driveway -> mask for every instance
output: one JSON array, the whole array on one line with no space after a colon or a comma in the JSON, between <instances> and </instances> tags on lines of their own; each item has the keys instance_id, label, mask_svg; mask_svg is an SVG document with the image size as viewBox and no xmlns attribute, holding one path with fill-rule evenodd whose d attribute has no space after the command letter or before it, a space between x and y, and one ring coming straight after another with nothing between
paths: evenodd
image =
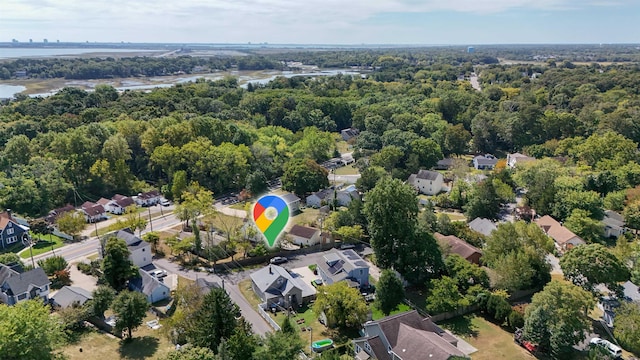
<instances>
[{"instance_id":1,"label":"driveway","mask_svg":"<svg viewBox=\"0 0 640 360\"><path fill-rule=\"evenodd\" d=\"M80 261L75 261L70 264L70 277L72 282L72 286L80 287L92 293L97 287L97 280L94 276L86 275L77 269L77 264L82 261L87 263L91 261L85 258Z\"/></svg>"},{"instance_id":2,"label":"driveway","mask_svg":"<svg viewBox=\"0 0 640 360\"><path fill-rule=\"evenodd\" d=\"M563 272L560 266L559 262L560 260L552 254L548 254L546 257L546 261L551 265L552 271L551 269L551 274L556 274L563 275Z\"/></svg>"}]
</instances>

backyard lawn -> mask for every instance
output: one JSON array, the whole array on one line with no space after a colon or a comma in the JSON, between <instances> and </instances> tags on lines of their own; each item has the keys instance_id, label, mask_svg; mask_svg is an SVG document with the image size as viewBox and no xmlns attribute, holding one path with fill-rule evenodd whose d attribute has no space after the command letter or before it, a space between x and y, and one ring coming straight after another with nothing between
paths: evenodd
<instances>
[{"instance_id":1,"label":"backyard lawn","mask_svg":"<svg viewBox=\"0 0 640 360\"><path fill-rule=\"evenodd\" d=\"M293 223L300 225L307 225L316 222L319 217L320 213L319 209L316 209L308 207L303 209L296 215L292 217Z\"/></svg>"},{"instance_id":2,"label":"backyard lawn","mask_svg":"<svg viewBox=\"0 0 640 360\"><path fill-rule=\"evenodd\" d=\"M23 259L27 259L31 256L31 252L33 256L39 255L58 248L64 246L64 239L61 238L52 234L51 235L31 234L33 240L39 239L37 243L33 247L30 253L29 248L23 249L19 254Z\"/></svg>"},{"instance_id":3,"label":"backyard lawn","mask_svg":"<svg viewBox=\"0 0 640 360\"><path fill-rule=\"evenodd\" d=\"M458 317L439 323L441 327L448 329L479 350L471 355L473 360L489 360L510 359L514 360L527 359L534 359L536 358L523 348L514 343L512 334L504 330L500 327L474 314L467 315Z\"/></svg>"},{"instance_id":4,"label":"backyard lawn","mask_svg":"<svg viewBox=\"0 0 640 360\"><path fill-rule=\"evenodd\" d=\"M359 174L359 170L352 165L348 165L335 169L334 172L337 175L357 175Z\"/></svg>"},{"instance_id":5,"label":"backyard lawn","mask_svg":"<svg viewBox=\"0 0 640 360\"><path fill-rule=\"evenodd\" d=\"M174 347L162 333L162 329L157 330L153 330L146 326L146 321L155 320L154 316L149 314L142 325L134 332L132 341L126 343L115 337L93 330L89 330L81 336L78 342L65 346L62 350L67 360L104 359L120 359L124 360L143 359L157 359L165 356Z\"/></svg>"}]
</instances>

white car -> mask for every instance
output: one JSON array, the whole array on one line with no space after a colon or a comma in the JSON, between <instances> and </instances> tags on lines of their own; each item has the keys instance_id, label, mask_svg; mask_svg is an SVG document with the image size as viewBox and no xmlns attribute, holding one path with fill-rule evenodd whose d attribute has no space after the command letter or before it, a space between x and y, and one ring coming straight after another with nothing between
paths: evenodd
<instances>
[{"instance_id":1,"label":"white car","mask_svg":"<svg viewBox=\"0 0 640 360\"><path fill-rule=\"evenodd\" d=\"M149 272L150 275L158 279L162 278L167 276L167 272L165 270L157 269Z\"/></svg>"},{"instance_id":2,"label":"white car","mask_svg":"<svg viewBox=\"0 0 640 360\"><path fill-rule=\"evenodd\" d=\"M604 348L611 354L617 358L621 358L622 356L622 352L621 348L610 342L606 340L597 337L590 340L590 344L603 347Z\"/></svg>"},{"instance_id":3,"label":"white car","mask_svg":"<svg viewBox=\"0 0 640 360\"><path fill-rule=\"evenodd\" d=\"M161 206L169 206L171 205L171 201L170 201L166 199L163 199L159 202Z\"/></svg>"}]
</instances>

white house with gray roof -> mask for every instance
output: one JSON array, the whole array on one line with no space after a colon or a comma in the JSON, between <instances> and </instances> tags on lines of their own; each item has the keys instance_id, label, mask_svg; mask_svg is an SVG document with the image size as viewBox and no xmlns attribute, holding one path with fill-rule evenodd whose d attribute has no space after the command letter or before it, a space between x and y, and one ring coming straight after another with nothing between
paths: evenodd
<instances>
[{"instance_id":1,"label":"white house with gray roof","mask_svg":"<svg viewBox=\"0 0 640 360\"><path fill-rule=\"evenodd\" d=\"M427 195L435 195L442 191L443 187L444 179L442 174L438 172L425 170L419 170L418 174L411 174L407 182L415 188L419 193Z\"/></svg>"},{"instance_id":2,"label":"white house with gray roof","mask_svg":"<svg viewBox=\"0 0 640 360\"><path fill-rule=\"evenodd\" d=\"M605 237L613 237L617 238L625 232L625 226L624 217L618 213L614 211L610 210L605 210L604 217L602 221L604 225Z\"/></svg>"},{"instance_id":3,"label":"white house with gray roof","mask_svg":"<svg viewBox=\"0 0 640 360\"><path fill-rule=\"evenodd\" d=\"M334 200L334 196L336 196L334 187L329 187L331 188L324 189L313 193L306 198L306 204L308 207L319 208L324 205L330 203Z\"/></svg>"},{"instance_id":4,"label":"white house with gray roof","mask_svg":"<svg viewBox=\"0 0 640 360\"><path fill-rule=\"evenodd\" d=\"M43 269L38 267L26 272L19 272L3 264L0 264L0 301L8 305L12 305L25 300L41 298L47 301L50 290L50 282Z\"/></svg>"},{"instance_id":5,"label":"white house with gray roof","mask_svg":"<svg viewBox=\"0 0 640 360\"><path fill-rule=\"evenodd\" d=\"M486 154L482 155L479 155L474 157L472 161L474 168L480 170L493 170L496 165L498 161L498 159L494 156L490 154Z\"/></svg>"},{"instance_id":6,"label":"white house with gray roof","mask_svg":"<svg viewBox=\"0 0 640 360\"><path fill-rule=\"evenodd\" d=\"M300 204L301 200L299 197L292 193L286 193L288 194L280 195L280 197L287 205L289 209L291 214L295 214L300 211Z\"/></svg>"},{"instance_id":7,"label":"white house with gray roof","mask_svg":"<svg viewBox=\"0 0 640 360\"><path fill-rule=\"evenodd\" d=\"M261 300L266 304L267 308L277 306L286 308L299 306L304 302L312 300L315 296L316 292L311 286L306 284L302 278L294 274L289 273L286 269L276 265L269 265L251 274L252 286L254 291Z\"/></svg>"},{"instance_id":8,"label":"white house with gray roof","mask_svg":"<svg viewBox=\"0 0 640 360\"><path fill-rule=\"evenodd\" d=\"M352 287L369 286L369 266L356 252L351 249L341 251L334 248L327 252L317 264L317 271L324 283L328 285L343 281L347 281Z\"/></svg>"},{"instance_id":9,"label":"white house with gray roof","mask_svg":"<svg viewBox=\"0 0 640 360\"><path fill-rule=\"evenodd\" d=\"M136 267L137 266L141 268L151 264L152 262L152 258L151 247L149 243L143 240L136 236L128 229L118 231L115 235L116 237L125 241L128 249L130 253L129 258L133 263Z\"/></svg>"},{"instance_id":10,"label":"white house with gray roof","mask_svg":"<svg viewBox=\"0 0 640 360\"><path fill-rule=\"evenodd\" d=\"M337 191L336 196L337 202L339 206L347 206L354 200L361 200L361 197L355 185L349 185Z\"/></svg>"},{"instance_id":11,"label":"white house with gray roof","mask_svg":"<svg viewBox=\"0 0 640 360\"><path fill-rule=\"evenodd\" d=\"M150 275L146 270L139 269L139 276L129 281L129 287L131 290L141 292L147 297L147 301L152 304L159 301L164 300L170 297L170 288L157 278Z\"/></svg>"}]
</instances>

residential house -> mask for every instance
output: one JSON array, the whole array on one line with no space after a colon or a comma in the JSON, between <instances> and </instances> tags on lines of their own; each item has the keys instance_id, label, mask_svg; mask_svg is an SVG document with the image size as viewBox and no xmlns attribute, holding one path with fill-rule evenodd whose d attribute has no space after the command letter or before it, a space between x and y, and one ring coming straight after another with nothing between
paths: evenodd
<instances>
[{"instance_id":1,"label":"residential house","mask_svg":"<svg viewBox=\"0 0 640 360\"><path fill-rule=\"evenodd\" d=\"M285 308L300 306L306 300L304 294L307 298L311 297L309 290L303 291L303 287L309 287L298 276L297 280L285 269L276 265L269 265L251 274L252 286L254 291L261 300L265 303L267 308L275 307L279 306Z\"/></svg>"},{"instance_id":2,"label":"residential house","mask_svg":"<svg viewBox=\"0 0 640 360\"><path fill-rule=\"evenodd\" d=\"M369 266L356 252L351 249L341 251L334 248L325 254L317 265L317 271L324 283L328 285L343 281L347 281L351 287L365 287L369 285Z\"/></svg>"},{"instance_id":3,"label":"residential house","mask_svg":"<svg viewBox=\"0 0 640 360\"><path fill-rule=\"evenodd\" d=\"M302 246L310 246L315 245L320 243L321 237L321 233L319 229L299 225L295 224L288 232L292 243Z\"/></svg>"},{"instance_id":4,"label":"residential house","mask_svg":"<svg viewBox=\"0 0 640 360\"><path fill-rule=\"evenodd\" d=\"M507 165L508 167L513 169L514 168L518 165L537 160L533 157L530 157L520 153L515 153L511 154L507 154Z\"/></svg>"},{"instance_id":5,"label":"residential house","mask_svg":"<svg viewBox=\"0 0 640 360\"><path fill-rule=\"evenodd\" d=\"M605 237L613 237L617 238L625 232L625 226L624 217L618 213L614 211L610 210L605 210L605 214L603 220L602 220L605 226L604 231L605 229Z\"/></svg>"},{"instance_id":6,"label":"residential house","mask_svg":"<svg viewBox=\"0 0 640 360\"><path fill-rule=\"evenodd\" d=\"M468 227L473 230L486 236L490 236L493 231L497 229L496 225L490 220L485 218L480 218L478 217L468 223Z\"/></svg>"},{"instance_id":7,"label":"residential house","mask_svg":"<svg viewBox=\"0 0 640 360\"><path fill-rule=\"evenodd\" d=\"M441 173L433 171L423 170L419 170L417 174L411 174L407 182L415 188L419 193L427 195L436 195L441 191L443 187L444 179Z\"/></svg>"},{"instance_id":8,"label":"residential house","mask_svg":"<svg viewBox=\"0 0 640 360\"><path fill-rule=\"evenodd\" d=\"M109 207L112 200L101 197L96 203L103 206L107 212L111 212Z\"/></svg>"},{"instance_id":9,"label":"residential house","mask_svg":"<svg viewBox=\"0 0 640 360\"><path fill-rule=\"evenodd\" d=\"M344 166L354 163L355 163L355 159L353 158L352 153L344 153L346 154L341 154L341 160Z\"/></svg>"},{"instance_id":10,"label":"residential house","mask_svg":"<svg viewBox=\"0 0 640 360\"><path fill-rule=\"evenodd\" d=\"M134 200L137 205L145 207L150 206L156 205L160 202L162 197L160 193L156 190L153 190L148 192L140 193L136 196Z\"/></svg>"},{"instance_id":11,"label":"residential house","mask_svg":"<svg viewBox=\"0 0 640 360\"><path fill-rule=\"evenodd\" d=\"M105 209L102 205L98 204L88 201L87 201L81 205L81 210L83 213L87 222L92 223L104 220L107 218Z\"/></svg>"},{"instance_id":12,"label":"residential house","mask_svg":"<svg viewBox=\"0 0 640 360\"><path fill-rule=\"evenodd\" d=\"M455 163L455 159L451 158L444 158L446 159L439 160L434 168L437 170L447 170L451 168L454 164Z\"/></svg>"},{"instance_id":13,"label":"residential house","mask_svg":"<svg viewBox=\"0 0 640 360\"><path fill-rule=\"evenodd\" d=\"M116 238L124 240L130 253L129 258L135 266L137 266L141 268L148 265L152 264L152 258L151 247L149 243L141 239L133 234L130 229L125 229L117 232L115 235Z\"/></svg>"},{"instance_id":14,"label":"residential house","mask_svg":"<svg viewBox=\"0 0 640 360\"><path fill-rule=\"evenodd\" d=\"M490 154L486 154L484 155L479 155L474 157L472 162L475 169L482 170L490 170L494 169L494 168L497 163L498 159L494 156Z\"/></svg>"},{"instance_id":15,"label":"residential house","mask_svg":"<svg viewBox=\"0 0 640 360\"><path fill-rule=\"evenodd\" d=\"M375 359L380 360L448 360L453 357L468 357L457 346L458 342L457 338L438 327L429 317L423 318L414 310L408 312L386 317L382 319L365 323L361 333L363 337L353 340L356 360L361 360Z\"/></svg>"},{"instance_id":16,"label":"residential house","mask_svg":"<svg viewBox=\"0 0 640 360\"><path fill-rule=\"evenodd\" d=\"M585 244L585 241L583 240L550 216L546 215L534 221L544 232L546 234L553 239L557 248L561 250L568 250L575 246Z\"/></svg>"},{"instance_id":17,"label":"residential house","mask_svg":"<svg viewBox=\"0 0 640 360\"><path fill-rule=\"evenodd\" d=\"M337 203L340 206L347 206L354 200L361 200L361 197L355 185L350 185L341 189L336 193Z\"/></svg>"},{"instance_id":18,"label":"residential house","mask_svg":"<svg viewBox=\"0 0 640 360\"><path fill-rule=\"evenodd\" d=\"M10 210L0 213L0 242L3 249L19 242L26 243L30 242L29 227L23 225L17 222L17 220L12 215Z\"/></svg>"},{"instance_id":19,"label":"residential house","mask_svg":"<svg viewBox=\"0 0 640 360\"><path fill-rule=\"evenodd\" d=\"M151 275L146 271L142 269L139 269L139 276L130 280L129 283L129 287L131 290L141 292L147 297L147 301L152 304L170 298L170 288L157 278Z\"/></svg>"},{"instance_id":20,"label":"residential house","mask_svg":"<svg viewBox=\"0 0 640 360\"><path fill-rule=\"evenodd\" d=\"M130 197L121 195L119 194L115 194L112 199L109 206L109 211L113 214L121 215L121 214L125 213L127 207L135 204L134 199Z\"/></svg>"},{"instance_id":21,"label":"residential house","mask_svg":"<svg viewBox=\"0 0 640 360\"><path fill-rule=\"evenodd\" d=\"M19 272L3 264L0 264L0 301L9 305L13 305L21 301L40 298L44 300L48 300L48 295L50 291L50 281L42 268L35 268L26 272Z\"/></svg>"},{"instance_id":22,"label":"residential house","mask_svg":"<svg viewBox=\"0 0 640 360\"><path fill-rule=\"evenodd\" d=\"M335 190L332 186L331 188L321 190L313 193L306 198L306 205L315 208L319 208L324 205L332 202L334 198L335 194Z\"/></svg>"},{"instance_id":23,"label":"residential house","mask_svg":"<svg viewBox=\"0 0 640 360\"><path fill-rule=\"evenodd\" d=\"M63 207L52 210L51 210L45 218L46 221L51 224L55 223L56 220L61 216L66 213L71 211L75 211L75 207L70 204L68 204Z\"/></svg>"},{"instance_id":24,"label":"residential house","mask_svg":"<svg viewBox=\"0 0 640 360\"><path fill-rule=\"evenodd\" d=\"M630 281L628 281L622 284L621 283L624 296L620 298L606 296L600 298L597 305L603 312L602 318L604 322L608 327L613 328L614 326L615 313L617 309L621 304L622 301L631 302L640 305L640 287ZM606 287L601 285L596 288L603 293L610 291Z\"/></svg>"},{"instance_id":25,"label":"residential house","mask_svg":"<svg viewBox=\"0 0 640 360\"><path fill-rule=\"evenodd\" d=\"M288 207L290 212L290 214L295 214L300 211L300 204L301 200L299 197L292 193L288 193L279 197L283 200L284 200Z\"/></svg>"},{"instance_id":26,"label":"residential house","mask_svg":"<svg viewBox=\"0 0 640 360\"><path fill-rule=\"evenodd\" d=\"M58 307L64 309L76 305L80 306L85 304L89 300L93 299L92 293L82 288L73 286L64 286L53 295L51 299L54 305Z\"/></svg>"},{"instance_id":27,"label":"residential house","mask_svg":"<svg viewBox=\"0 0 640 360\"><path fill-rule=\"evenodd\" d=\"M457 237L452 235L446 236L436 232L434 236L441 246L447 252L460 255L463 258L469 262L480 266L480 259L482 256L482 250L481 250L461 239Z\"/></svg>"},{"instance_id":28,"label":"residential house","mask_svg":"<svg viewBox=\"0 0 640 360\"><path fill-rule=\"evenodd\" d=\"M341 131L341 136L344 141L348 141L358 136L359 134L359 130L355 128L347 128L342 130Z\"/></svg>"}]
</instances>

